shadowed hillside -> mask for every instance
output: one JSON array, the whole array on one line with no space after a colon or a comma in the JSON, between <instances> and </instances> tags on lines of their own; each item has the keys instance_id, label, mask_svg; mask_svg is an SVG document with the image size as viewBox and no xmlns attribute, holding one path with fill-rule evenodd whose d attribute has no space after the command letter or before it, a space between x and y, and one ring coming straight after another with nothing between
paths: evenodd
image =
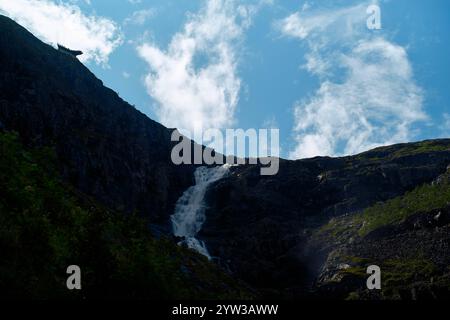
<instances>
[{"instance_id":1,"label":"shadowed hillside","mask_svg":"<svg viewBox=\"0 0 450 320\"><path fill-rule=\"evenodd\" d=\"M2 257L0 261L0 298L14 299L18 298L37 299L128 299L250 299L253 295L248 289L217 268L201 255L178 246L169 239L154 239L141 218L109 210L65 183L59 178L55 165L57 160L51 148L24 149L17 135L0 131L0 189L2 195L0 199L0 250ZM75 263L82 268L82 290L69 291L66 287L66 267Z\"/></svg>"}]
</instances>

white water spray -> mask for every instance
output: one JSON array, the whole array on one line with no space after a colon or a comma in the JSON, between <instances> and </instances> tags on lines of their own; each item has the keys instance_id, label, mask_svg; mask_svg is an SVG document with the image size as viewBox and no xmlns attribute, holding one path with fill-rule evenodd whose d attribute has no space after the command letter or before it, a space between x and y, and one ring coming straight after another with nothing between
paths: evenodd
<instances>
[{"instance_id":1,"label":"white water spray","mask_svg":"<svg viewBox=\"0 0 450 320\"><path fill-rule=\"evenodd\" d=\"M204 243L196 238L197 233L200 231L202 226L205 221L205 207L204 198L208 187L213 183L223 178L229 169L230 165L226 164L225 165L211 168L203 167L197 168L194 173L195 181L195 185L186 190L176 203L175 212L171 217L174 236L182 237L185 239L180 243L184 243L190 248L195 250L201 254L205 255L209 259L211 258Z\"/></svg>"}]
</instances>

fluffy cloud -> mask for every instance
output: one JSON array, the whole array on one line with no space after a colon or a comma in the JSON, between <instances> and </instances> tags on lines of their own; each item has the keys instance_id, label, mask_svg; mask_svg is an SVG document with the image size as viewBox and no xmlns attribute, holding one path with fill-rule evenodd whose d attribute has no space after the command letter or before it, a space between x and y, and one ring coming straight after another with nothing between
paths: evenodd
<instances>
[{"instance_id":1,"label":"fluffy cloud","mask_svg":"<svg viewBox=\"0 0 450 320\"><path fill-rule=\"evenodd\" d=\"M150 71L145 80L149 95L157 102L157 115L160 121L167 126L193 131L211 128L223 128L233 124L235 108L238 102L241 83L238 73L238 52L246 29L250 26L252 17L257 9L258 5L241 5L233 0L209 0L203 8L196 14L190 15L183 29L173 36L167 50L163 50L153 43L146 43L138 47L139 54L149 65Z\"/></svg>"},{"instance_id":2,"label":"fluffy cloud","mask_svg":"<svg viewBox=\"0 0 450 320\"><path fill-rule=\"evenodd\" d=\"M379 34L372 34L365 28L367 16L366 9L370 2L332 11L311 13L303 11L292 14L278 23L278 27L284 35L296 38L302 41L309 49L305 57L306 62L303 69L318 76L321 82L319 87L312 97L298 102L294 105L294 117L295 121L294 134L296 146L290 153L290 158L299 158L316 156L354 154L381 145L407 141L411 138L412 132L411 127L415 122L427 119L427 115L423 111L423 90L415 84L412 68L406 50L402 47L387 40Z\"/></svg>"},{"instance_id":3,"label":"fluffy cloud","mask_svg":"<svg viewBox=\"0 0 450 320\"><path fill-rule=\"evenodd\" d=\"M49 0L0 0L0 13L9 16L25 27L42 40L49 43L54 44L59 43L71 48L81 50L85 53L79 58L83 61L87 61L92 60L99 64L106 64L110 55L122 42L122 38L120 30L115 22L106 18L95 16L88 16L82 13L78 6L71 4L66 4Z\"/></svg>"},{"instance_id":4,"label":"fluffy cloud","mask_svg":"<svg viewBox=\"0 0 450 320\"><path fill-rule=\"evenodd\" d=\"M346 70L347 75L343 82L335 83L327 80L323 82L313 98L305 103L298 103L295 108L296 135L298 143L296 149L292 152L291 157L307 157L322 155L354 154L380 145L401 142L409 139L411 124L417 121L427 119L422 110L422 90L413 83L411 67L404 49L381 38L361 42L347 55L342 55L341 64Z\"/></svg>"}]
</instances>

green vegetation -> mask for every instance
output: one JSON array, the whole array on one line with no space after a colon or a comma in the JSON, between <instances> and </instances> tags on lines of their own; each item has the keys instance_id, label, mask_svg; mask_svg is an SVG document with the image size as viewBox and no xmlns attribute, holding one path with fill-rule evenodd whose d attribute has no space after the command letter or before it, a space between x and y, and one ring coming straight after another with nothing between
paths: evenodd
<instances>
[{"instance_id":1,"label":"green vegetation","mask_svg":"<svg viewBox=\"0 0 450 320\"><path fill-rule=\"evenodd\" d=\"M354 225L359 225L361 226L358 232L360 236L364 236L370 232L382 226L396 223L402 221L410 215L421 212L425 212L444 207L450 203L450 184L447 180L442 183L433 185L429 184L423 185L404 195L373 206L367 209L360 215L355 215L353 218Z\"/></svg>"},{"instance_id":2,"label":"green vegetation","mask_svg":"<svg viewBox=\"0 0 450 320\"><path fill-rule=\"evenodd\" d=\"M355 276L359 278L366 278L367 276L366 270L364 267L360 266L355 266L342 270L342 273L351 275Z\"/></svg>"},{"instance_id":3,"label":"green vegetation","mask_svg":"<svg viewBox=\"0 0 450 320\"><path fill-rule=\"evenodd\" d=\"M0 297L43 299L60 298L65 299L100 298L159 299L193 299L226 298L232 299L251 298L247 290L204 258L189 250L178 246L166 239L156 240L150 235L145 222L135 215L129 216L112 212L62 182L58 177L55 154L48 148L25 150L17 134L0 132L0 253ZM70 291L66 289L66 267L73 264L80 265L82 272L82 290Z\"/></svg>"},{"instance_id":4,"label":"green vegetation","mask_svg":"<svg viewBox=\"0 0 450 320\"><path fill-rule=\"evenodd\" d=\"M341 273L347 275L355 277L363 281L367 278L366 269L368 265L373 264L379 265L382 271L382 289L379 296L377 292L372 293L365 289L359 289L348 294L346 300L359 300L370 299L374 297L391 300L395 299L412 298L412 288L418 288L423 292L428 293L441 290L441 288L449 288L450 283L448 273L439 269L431 260L420 256L416 258L402 259L391 259L381 262L370 262L366 259L362 259L354 258L353 261L359 261L362 263L341 271Z\"/></svg>"},{"instance_id":5,"label":"green vegetation","mask_svg":"<svg viewBox=\"0 0 450 320\"><path fill-rule=\"evenodd\" d=\"M330 236L335 240L341 239L345 241L351 237L356 235L363 237L372 231L384 226L401 222L408 217L416 213L425 212L442 208L450 204L450 179L448 177L437 184L424 184L405 194L382 203L378 203L364 210L363 212L348 216L333 218L319 229L317 234ZM450 176L449 172L446 176Z\"/></svg>"},{"instance_id":6,"label":"green vegetation","mask_svg":"<svg viewBox=\"0 0 450 320\"><path fill-rule=\"evenodd\" d=\"M352 221L353 217L351 216L345 216L343 217L333 218L326 224L319 228L317 235L324 235L331 236L334 240L338 240L342 237L347 240L346 234L354 232L353 227Z\"/></svg>"},{"instance_id":7,"label":"green vegetation","mask_svg":"<svg viewBox=\"0 0 450 320\"><path fill-rule=\"evenodd\" d=\"M366 279L367 275L366 271L367 267L372 264L379 265L383 271L383 277L382 279L383 287L388 288L391 290L407 284L411 284L417 281L429 280L434 276L436 276L439 272L438 268L434 265L432 261L423 257L404 259L390 259L382 262L378 261L370 261L369 259L352 257L346 259L354 264L349 268L341 270L341 273L353 275L357 277Z\"/></svg>"},{"instance_id":8,"label":"green vegetation","mask_svg":"<svg viewBox=\"0 0 450 320\"><path fill-rule=\"evenodd\" d=\"M438 271L437 267L429 259L421 258L415 259L393 259L385 261L382 266L383 272L383 283L386 288L390 290L403 286L406 284L412 284L418 281L429 281Z\"/></svg>"},{"instance_id":9,"label":"green vegetation","mask_svg":"<svg viewBox=\"0 0 450 320\"><path fill-rule=\"evenodd\" d=\"M445 145L438 141L434 140L428 140L430 141L425 141L418 143L407 145L392 154L390 158L396 158L404 156L420 154L421 153L448 151L450 150L450 145Z\"/></svg>"},{"instance_id":10,"label":"green vegetation","mask_svg":"<svg viewBox=\"0 0 450 320\"><path fill-rule=\"evenodd\" d=\"M401 146L397 145L384 147L380 147L360 154L356 158L360 160L364 159L376 162L391 159L395 159L401 157L415 155L423 153L450 151L450 140L428 140L420 142L417 143L405 144Z\"/></svg>"}]
</instances>

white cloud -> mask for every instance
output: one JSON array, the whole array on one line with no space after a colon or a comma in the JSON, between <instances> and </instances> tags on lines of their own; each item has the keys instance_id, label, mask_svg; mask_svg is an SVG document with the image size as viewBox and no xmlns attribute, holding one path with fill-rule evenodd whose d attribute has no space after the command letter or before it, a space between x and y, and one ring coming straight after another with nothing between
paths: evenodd
<instances>
[{"instance_id":1,"label":"white cloud","mask_svg":"<svg viewBox=\"0 0 450 320\"><path fill-rule=\"evenodd\" d=\"M245 30L251 25L251 20L257 9L257 5L241 5L233 0L209 0L203 8L196 14L189 15L183 30L173 36L167 50L163 50L153 43L146 43L138 47L139 54L149 65L150 71L145 80L149 95L157 102L157 116L164 125L192 131L213 128L223 128L232 124L241 86L241 80L238 74L239 51Z\"/></svg>"},{"instance_id":2,"label":"white cloud","mask_svg":"<svg viewBox=\"0 0 450 320\"><path fill-rule=\"evenodd\" d=\"M320 36L329 41L338 36L339 38L353 36L359 23L366 20L366 11L367 5L363 3L353 6L340 9L323 11L310 11L310 6L304 6L300 12L296 12L278 22L277 26L284 35L302 39L313 36Z\"/></svg>"},{"instance_id":3,"label":"white cloud","mask_svg":"<svg viewBox=\"0 0 450 320\"><path fill-rule=\"evenodd\" d=\"M144 10L139 10L132 13L131 16L127 17L124 21L124 25L131 24L138 25L142 26L143 25L150 19L154 17L156 13L155 9L142 9Z\"/></svg>"},{"instance_id":4,"label":"white cloud","mask_svg":"<svg viewBox=\"0 0 450 320\"><path fill-rule=\"evenodd\" d=\"M73 49L81 50L85 53L79 59L84 62L92 60L99 64L106 64L110 55L122 42L122 36L118 25L113 21L109 19L92 15L88 16L81 12L80 8L73 4L66 4L49 0L0 0L0 13L8 16L15 20L45 42L53 44L59 43Z\"/></svg>"},{"instance_id":5,"label":"white cloud","mask_svg":"<svg viewBox=\"0 0 450 320\"><path fill-rule=\"evenodd\" d=\"M404 49L381 38L362 41L347 55L342 55L341 62L347 73L345 80L338 83L324 81L312 99L305 103L298 103L295 108L296 135L298 144L290 157L309 157L319 155L355 154L380 145L401 142L409 139L409 127L416 121L425 120L426 116L422 110L422 90L413 83L411 67Z\"/></svg>"},{"instance_id":6,"label":"white cloud","mask_svg":"<svg viewBox=\"0 0 450 320\"><path fill-rule=\"evenodd\" d=\"M407 141L412 137L411 127L415 122L428 119L423 110L423 90L415 84L411 63L404 48L387 40L380 34L373 34L365 28L367 19L366 8L371 2L355 6L323 12L297 12L280 21L277 26L283 35L299 39L309 48L305 56L306 63L303 67L309 72L318 76L321 82L319 88L311 98L294 103L294 137L297 145L290 153L290 158L299 158L326 155L332 156L358 153L377 146Z\"/></svg>"}]
</instances>

